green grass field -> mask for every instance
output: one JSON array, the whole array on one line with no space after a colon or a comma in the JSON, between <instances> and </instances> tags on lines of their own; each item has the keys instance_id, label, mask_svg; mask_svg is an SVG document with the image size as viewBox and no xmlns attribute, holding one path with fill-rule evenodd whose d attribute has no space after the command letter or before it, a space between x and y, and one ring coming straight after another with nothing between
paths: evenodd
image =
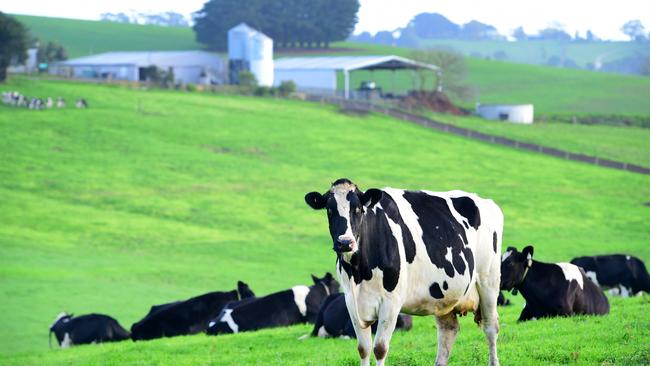
<instances>
[{"instance_id":1,"label":"green grass field","mask_svg":"<svg viewBox=\"0 0 650 366\"><path fill-rule=\"evenodd\" d=\"M650 104L646 101L650 92L650 78L593 72L486 60L467 57L468 73L467 82L478 90L478 98L463 103L467 107L473 108L475 102L488 103L534 103L537 115L590 115L599 114L637 116L650 116ZM35 35L44 40L56 40L64 45L72 57L109 51L197 49L202 46L195 41L192 29L136 25L107 22L38 17L18 15L18 19L29 27ZM275 55L281 57L301 55L396 55L409 57L412 49L345 42L333 43L334 50L295 52L280 52ZM351 86L356 89L363 80L375 80L386 90L390 90L394 84L389 72L372 73L361 71L352 73ZM399 73L395 83L395 90L402 92L413 87L413 82L409 73ZM338 84L342 90L343 82L341 77Z\"/></svg>"},{"instance_id":2,"label":"green grass field","mask_svg":"<svg viewBox=\"0 0 650 366\"><path fill-rule=\"evenodd\" d=\"M110 51L138 51L161 50L187 50L203 48L200 44L195 41L194 32L189 28L128 24L104 21L94 21L22 15L14 15L19 21L26 25L32 34L38 37L43 41L55 41L65 46L70 58L73 58Z\"/></svg>"},{"instance_id":3,"label":"green grass field","mask_svg":"<svg viewBox=\"0 0 650 366\"><path fill-rule=\"evenodd\" d=\"M340 114L334 107L298 101L160 91L131 90L117 86L13 78L5 88L40 96L86 97L91 108L35 111L0 106L0 203L0 312L6 316L0 335L0 363L9 365L76 364L119 365L126 364L193 365L197 364L356 365L355 342L311 339L300 343L296 338L309 330L307 326L212 338L201 335L134 344L130 342L48 351L46 330L58 311L110 313L127 327L146 313L150 305L193 296L206 291L233 288L237 279L246 280L259 295L309 282L309 274L335 270L324 215L305 206L302 195L311 190L325 190L332 180L346 175L364 188L391 186L437 190L462 189L495 199L506 215L504 245L535 245L538 260L566 261L577 255L624 252L650 261L648 238L650 177L591 166L480 143L376 115L357 117ZM515 297L516 305L501 310L500 352L502 364L646 364L650 362L650 320L647 298L612 299L612 314L601 318L548 319L526 324L515 323L523 301ZM433 318L417 318L413 332L396 335L388 362L403 365L430 365L435 355L435 332ZM481 332L465 317L451 360L453 364L485 363L487 355Z\"/></svg>"},{"instance_id":4,"label":"green grass field","mask_svg":"<svg viewBox=\"0 0 650 366\"><path fill-rule=\"evenodd\" d=\"M436 120L485 133L506 137L525 142L533 143L577 153L646 166L650 166L650 129L645 128L601 125L577 125L555 122L537 122L531 125L516 124L499 121L492 121L470 116L459 116L437 113L429 113L431 117Z\"/></svg>"}]
</instances>

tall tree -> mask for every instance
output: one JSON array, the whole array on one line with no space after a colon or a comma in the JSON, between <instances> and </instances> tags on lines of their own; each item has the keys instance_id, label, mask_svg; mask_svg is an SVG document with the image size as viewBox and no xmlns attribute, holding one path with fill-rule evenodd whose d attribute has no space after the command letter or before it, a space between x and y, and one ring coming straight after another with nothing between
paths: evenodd
<instances>
[{"instance_id":1,"label":"tall tree","mask_svg":"<svg viewBox=\"0 0 650 366\"><path fill-rule=\"evenodd\" d=\"M29 42L28 30L19 22L14 18L5 14L0 11L0 83L6 79L6 69L13 63L21 63L25 61L27 57L27 50Z\"/></svg>"},{"instance_id":2,"label":"tall tree","mask_svg":"<svg viewBox=\"0 0 650 366\"><path fill-rule=\"evenodd\" d=\"M276 46L288 47L323 46L328 47L330 42L346 39L351 33L357 21L357 13L359 6L358 0L286 0L282 1L268 0L211 0L204 4L203 8L194 14L196 36L198 41L207 45L212 49L225 50L227 46L227 31L234 26L243 22L261 31L273 39Z\"/></svg>"},{"instance_id":3,"label":"tall tree","mask_svg":"<svg viewBox=\"0 0 650 366\"><path fill-rule=\"evenodd\" d=\"M644 32L645 28L640 20L630 20L623 25L620 30L629 37L632 41L639 40L644 40L645 36Z\"/></svg>"}]
</instances>

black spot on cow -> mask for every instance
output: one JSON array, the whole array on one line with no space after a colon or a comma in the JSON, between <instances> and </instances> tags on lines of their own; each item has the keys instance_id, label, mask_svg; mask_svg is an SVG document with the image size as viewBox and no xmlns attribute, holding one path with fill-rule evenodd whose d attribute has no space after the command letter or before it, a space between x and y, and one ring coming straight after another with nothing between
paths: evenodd
<instances>
[{"instance_id":1,"label":"black spot on cow","mask_svg":"<svg viewBox=\"0 0 650 366\"><path fill-rule=\"evenodd\" d=\"M410 231L404 222L399 212L397 205L394 201L388 194L384 194L380 202L381 206L388 217L399 225L401 229L405 252L405 258L408 263L412 263L415 257L416 252L414 239Z\"/></svg>"},{"instance_id":2,"label":"black spot on cow","mask_svg":"<svg viewBox=\"0 0 650 366\"><path fill-rule=\"evenodd\" d=\"M448 289L448 285L446 281L443 281L443 289L446 290Z\"/></svg>"},{"instance_id":3,"label":"black spot on cow","mask_svg":"<svg viewBox=\"0 0 650 366\"><path fill-rule=\"evenodd\" d=\"M496 254L497 252L497 235L496 231L494 232L493 233L493 250Z\"/></svg>"},{"instance_id":4,"label":"black spot on cow","mask_svg":"<svg viewBox=\"0 0 650 366\"><path fill-rule=\"evenodd\" d=\"M471 278L474 268L474 257L470 249L465 246L468 242L464 226L456 220L451 212L447 203L443 198L416 191L405 191L403 196L410 204L417 217L423 232L422 236L430 261L436 266L443 269L448 277L454 277L455 272L463 275L468 268ZM472 225L480 220L478 213L470 215L467 208L469 203L460 199L457 210L461 210L470 217L468 219ZM445 257L449 247L451 251L451 264Z\"/></svg>"},{"instance_id":5,"label":"black spot on cow","mask_svg":"<svg viewBox=\"0 0 650 366\"><path fill-rule=\"evenodd\" d=\"M462 196L464 197L451 198L453 205L457 212L467 219L469 223L472 227L477 230L481 223L481 220L479 210L474 201L470 197Z\"/></svg>"},{"instance_id":6,"label":"black spot on cow","mask_svg":"<svg viewBox=\"0 0 650 366\"><path fill-rule=\"evenodd\" d=\"M429 290L432 297L438 299L442 299L444 296L442 292L438 283L436 282L435 282L430 286Z\"/></svg>"}]
</instances>

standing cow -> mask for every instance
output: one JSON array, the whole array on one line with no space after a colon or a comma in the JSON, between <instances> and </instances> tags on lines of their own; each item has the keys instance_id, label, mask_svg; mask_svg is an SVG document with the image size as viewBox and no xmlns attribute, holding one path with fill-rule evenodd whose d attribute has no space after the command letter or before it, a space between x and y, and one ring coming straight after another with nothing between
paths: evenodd
<instances>
[{"instance_id":1,"label":"standing cow","mask_svg":"<svg viewBox=\"0 0 650 366\"><path fill-rule=\"evenodd\" d=\"M610 294L619 294L623 297L627 297L631 294L636 295L643 291L650 294L650 276L643 262L638 258L629 255L619 254L611 255L587 256L572 259L571 263L583 268L587 276L598 285L605 289L610 289Z\"/></svg>"},{"instance_id":2,"label":"standing cow","mask_svg":"<svg viewBox=\"0 0 650 366\"><path fill-rule=\"evenodd\" d=\"M435 315L438 333L438 347L436 365L446 365L459 328L457 315L471 311L475 313L475 320L482 326L489 344L489 365L499 365L496 344L499 327L496 307L500 277L500 252L503 222L502 212L494 202L463 191L438 192L412 191L390 188L361 190L348 179L343 178L334 182L326 193L310 192L305 197L306 203L314 209L326 209L334 250L337 254L337 270L344 290L346 303L357 337L361 365L369 365L372 339L371 324L378 320L378 325L373 350L379 366L384 364L400 310L413 315Z\"/></svg>"},{"instance_id":3,"label":"standing cow","mask_svg":"<svg viewBox=\"0 0 650 366\"><path fill-rule=\"evenodd\" d=\"M562 316L568 316L580 314L602 315L609 313L609 304L607 299L600 288L589 279L581 268L569 263L546 263L533 260L534 247L528 245L520 253L515 247L508 247L502 257L501 272L501 289L506 290L518 290L526 300L526 304L520 315L518 321L526 321L543 317Z\"/></svg>"},{"instance_id":4,"label":"standing cow","mask_svg":"<svg viewBox=\"0 0 650 366\"><path fill-rule=\"evenodd\" d=\"M54 333L61 348L67 348L74 345L120 341L131 338L129 332L122 327L115 319L109 316L101 314L89 314L75 317L71 314L61 313L57 317L51 326L49 335L51 341L51 334Z\"/></svg>"}]
</instances>

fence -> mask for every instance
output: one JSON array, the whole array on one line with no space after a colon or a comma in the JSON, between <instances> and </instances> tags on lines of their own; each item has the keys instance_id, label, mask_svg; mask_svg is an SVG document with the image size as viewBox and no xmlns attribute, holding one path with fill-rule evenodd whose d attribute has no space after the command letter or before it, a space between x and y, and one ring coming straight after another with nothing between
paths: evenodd
<instances>
[{"instance_id":1,"label":"fence","mask_svg":"<svg viewBox=\"0 0 650 366\"><path fill-rule=\"evenodd\" d=\"M312 101L337 105L344 109L357 112L372 112L379 113L410 122L426 127L486 142L539 153L564 159L579 162L637 173L650 175L650 168L632 164L575 153L531 143L524 142L503 137L484 133L433 120L429 118L408 112L403 111L396 108L377 105L368 102L360 101L346 100L339 97L326 97L322 96L308 95L306 99Z\"/></svg>"}]
</instances>

